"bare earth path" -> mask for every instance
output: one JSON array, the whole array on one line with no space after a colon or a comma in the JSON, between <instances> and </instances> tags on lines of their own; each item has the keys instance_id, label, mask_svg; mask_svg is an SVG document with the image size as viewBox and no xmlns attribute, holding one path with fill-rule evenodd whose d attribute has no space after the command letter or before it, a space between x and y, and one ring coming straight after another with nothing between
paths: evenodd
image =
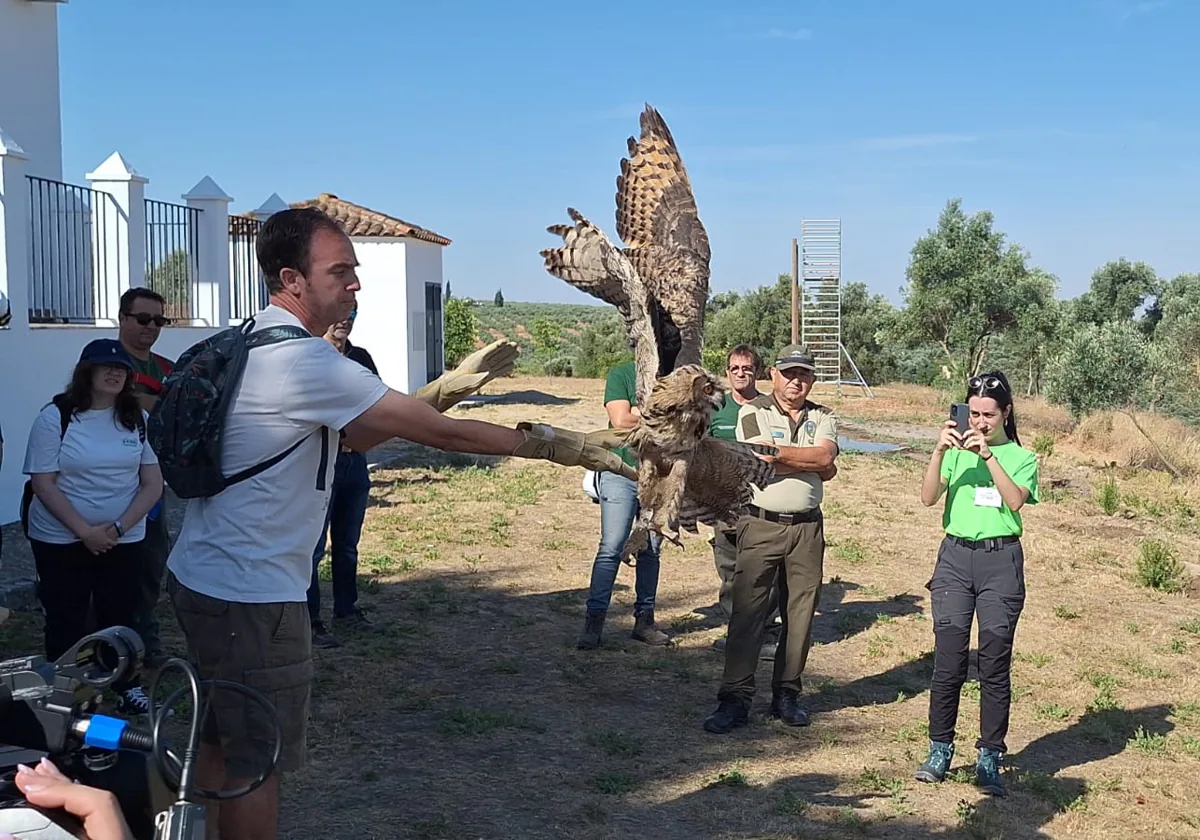
<instances>
[{"instance_id":1,"label":"bare earth path","mask_svg":"<svg viewBox=\"0 0 1200 840\"><path fill-rule=\"evenodd\" d=\"M924 454L844 454L828 493L826 578L806 686L814 725L797 731L762 718L769 696L769 665L763 663L752 725L722 738L699 727L713 706L722 662L710 645L725 629L700 612L716 602L716 578L705 534L686 538L686 550L665 546L658 602L658 619L679 635L676 648L653 651L630 640L633 569L622 568L602 651L575 651L600 511L580 490L581 472L532 462L474 460L395 445L373 454L376 461L402 457L396 468L377 469L360 555L363 601L387 630L347 639L343 648L318 652L310 769L284 782L286 838L656 838L1177 838L1200 837L1200 600L1141 588L1132 579L1140 537L1157 535L1194 562L1195 502L1191 486L1168 488L1155 478L1128 478L1129 491L1158 499L1164 515L1105 516L1093 500L1100 474L1061 447L1043 469L1046 502L1027 511L1027 606L1018 634L1008 799L984 798L965 780L924 787L910 778L923 753L932 643L926 584L940 537L940 510L922 508L917 497ZM603 426L602 382L516 379L488 386L501 399L455 409L454 414L510 424L528 418L583 429ZM876 429L914 446L941 417L936 399L886 391L875 401L848 398L834 403L860 429ZM969 682L960 714L959 766L973 754L979 686ZM4 646L37 644L37 621L17 612L4 627Z\"/></svg>"}]
</instances>

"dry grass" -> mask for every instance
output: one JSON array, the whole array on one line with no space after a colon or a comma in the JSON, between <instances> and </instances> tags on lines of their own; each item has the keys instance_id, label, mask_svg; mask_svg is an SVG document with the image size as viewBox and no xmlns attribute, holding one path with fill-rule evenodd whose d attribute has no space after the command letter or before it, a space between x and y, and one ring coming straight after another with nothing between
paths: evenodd
<instances>
[{"instance_id":1,"label":"dry grass","mask_svg":"<svg viewBox=\"0 0 1200 840\"><path fill-rule=\"evenodd\" d=\"M1188 478L1200 476L1200 436L1179 421L1157 414L1138 413L1132 416L1124 413L1109 412L1088 417L1081 421L1070 438L1082 452L1115 462L1118 466L1142 469L1175 471Z\"/></svg>"},{"instance_id":2,"label":"dry grass","mask_svg":"<svg viewBox=\"0 0 1200 840\"><path fill-rule=\"evenodd\" d=\"M309 770L285 781L284 835L290 838L708 838L1200 838L1200 601L1140 587L1134 580L1139 539L1157 537L1187 555L1195 516L1180 508L1156 517L1141 503L1108 517L1093 494L1105 476L1058 450L1046 460L1046 503L1027 510L1027 604L1017 638L1010 751L1010 798L994 801L959 779L930 787L911 780L923 753L932 643L926 589L939 537L939 514L917 501L923 456L842 455L840 476L829 486L826 576L805 688L814 725L797 731L760 717L769 698L769 667L764 662L752 726L721 738L699 726L714 704L722 662L710 646L724 628L694 610L715 604L717 584L710 551L703 537L665 548L658 597L658 620L679 634L675 649L651 650L630 640L633 573L622 567L602 651L575 651L600 513L579 489L580 472L539 463L469 459L413 450L400 468L377 471L361 549L362 600L388 628L381 634L348 638L344 648L318 652ZM516 379L489 386L490 393L516 392L504 404L455 409L455 414L500 422L538 419L582 429L602 426L601 382ZM945 414L941 400L913 389L882 389L876 402L845 396L837 406L865 426L929 428ZM968 684L960 715L958 766L964 766L977 733L977 684ZM1121 477L1118 495L1158 500L1184 490L1144 476ZM1030 408L1030 427L1048 429L1054 415Z\"/></svg>"}]
</instances>

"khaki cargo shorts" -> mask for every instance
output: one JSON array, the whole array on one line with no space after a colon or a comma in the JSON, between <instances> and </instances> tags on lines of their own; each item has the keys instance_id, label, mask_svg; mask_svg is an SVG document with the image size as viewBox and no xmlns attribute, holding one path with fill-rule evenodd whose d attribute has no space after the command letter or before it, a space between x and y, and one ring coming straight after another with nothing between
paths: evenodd
<instances>
[{"instance_id":1,"label":"khaki cargo shorts","mask_svg":"<svg viewBox=\"0 0 1200 840\"><path fill-rule=\"evenodd\" d=\"M313 671L310 624L306 602L242 603L220 600L187 588L168 570L167 591L188 646L188 656L203 680L218 679L244 684L265 696L275 709L282 736L281 751L275 772L291 772L304 767ZM203 723L203 742L222 746L229 779L250 780L266 770L273 752L276 735L269 716L261 704L241 693L219 687L212 693L208 715Z\"/></svg>"}]
</instances>

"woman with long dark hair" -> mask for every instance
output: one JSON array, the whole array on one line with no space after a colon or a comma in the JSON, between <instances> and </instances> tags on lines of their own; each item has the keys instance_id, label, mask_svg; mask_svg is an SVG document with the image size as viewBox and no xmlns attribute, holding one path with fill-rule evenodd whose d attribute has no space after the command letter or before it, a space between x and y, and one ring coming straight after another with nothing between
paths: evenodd
<instances>
[{"instance_id":1,"label":"woman with long dark hair","mask_svg":"<svg viewBox=\"0 0 1200 840\"><path fill-rule=\"evenodd\" d=\"M968 672L969 645L973 615L979 618L978 670L981 695L976 783L987 793L1003 796L1006 790L999 769L1006 747L1011 699L1011 663L1016 626L1025 601L1021 508L1038 502L1038 462L1034 453L1020 446L1010 385L1003 372L995 371L968 380L969 429L960 435L953 420L945 422L922 483L922 503L932 507L945 492L943 523L945 534L929 584L935 639L935 656L929 708L930 753L915 775L919 781L942 782L952 762L960 693Z\"/></svg>"},{"instance_id":2,"label":"woman with long dark hair","mask_svg":"<svg viewBox=\"0 0 1200 840\"><path fill-rule=\"evenodd\" d=\"M93 604L99 626L132 625L137 601L137 575L142 562L146 515L162 495L163 481L156 457L145 436L145 416L133 392L133 366L124 348L115 340L97 339L85 346L66 389L39 413L30 430L24 466L34 493L28 509L28 532L38 577L37 593L45 614L45 654L54 661L86 634L89 603ZM114 685L122 694L126 710L145 713L149 707L140 684Z\"/></svg>"}]
</instances>

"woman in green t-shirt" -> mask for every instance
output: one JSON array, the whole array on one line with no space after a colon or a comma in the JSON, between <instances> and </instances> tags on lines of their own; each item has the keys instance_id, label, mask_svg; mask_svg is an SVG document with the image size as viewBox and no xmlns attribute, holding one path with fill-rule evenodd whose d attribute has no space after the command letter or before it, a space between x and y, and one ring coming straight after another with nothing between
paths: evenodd
<instances>
[{"instance_id":1,"label":"woman in green t-shirt","mask_svg":"<svg viewBox=\"0 0 1200 840\"><path fill-rule=\"evenodd\" d=\"M971 624L974 614L979 618L978 668L981 699L976 778L980 787L993 795L1005 795L1000 769L1009 721L1013 640L1025 597L1021 508L1037 502L1038 466L1036 455L1020 446L1009 383L1001 371L970 378L968 385L969 429L960 435L953 420L946 421L923 479L921 501L931 507L946 493L943 517L944 537L929 584L935 639L935 662L930 694L929 723L930 753L915 775L919 781L942 782L953 758L955 729L961 689L967 678Z\"/></svg>"}]
</instances>

